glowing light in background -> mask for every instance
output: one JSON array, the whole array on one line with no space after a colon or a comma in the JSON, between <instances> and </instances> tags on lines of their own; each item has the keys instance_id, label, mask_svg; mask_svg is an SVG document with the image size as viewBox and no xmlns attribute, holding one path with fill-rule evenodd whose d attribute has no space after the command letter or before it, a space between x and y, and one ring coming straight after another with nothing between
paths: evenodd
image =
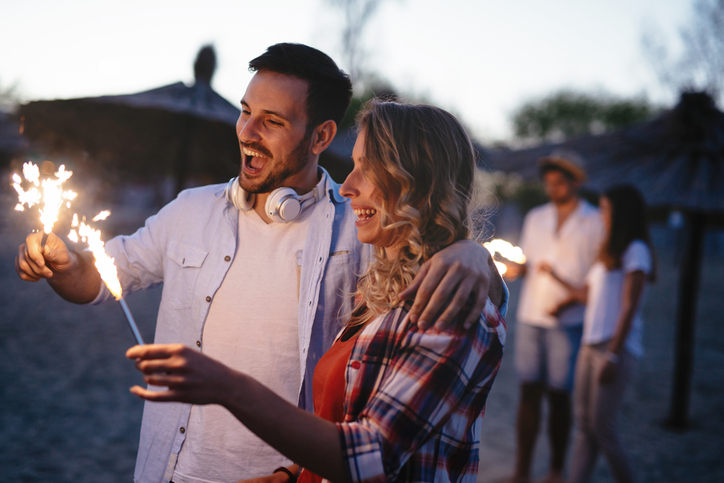
<instances>
[{"instance_id":1,"label":"glowing light in background","mask_svg":"<svg viewBox=\"0 0 724 483\"><path fill-rule=\"evenodd\" d=\"M494 239L489 242L484 243L483 246L490 252L493 257L497 255L518 264L522 264L526 263L526 258L521 248L513 245L505 240L499 239ZM507 272L507 266L502 262L498 261L494 261L497 268L501 276Z\"/></svg>"}]
</instances>

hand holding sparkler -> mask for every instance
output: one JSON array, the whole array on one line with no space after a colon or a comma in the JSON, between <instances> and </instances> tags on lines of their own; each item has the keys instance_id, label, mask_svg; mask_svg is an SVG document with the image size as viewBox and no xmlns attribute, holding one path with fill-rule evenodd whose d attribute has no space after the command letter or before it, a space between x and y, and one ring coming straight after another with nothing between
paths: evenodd
<instances>
[{"instance_id":1,"label":"hand holding sparkler","mask_svg":"<svg viewBox=\"0 0 724 483\"><path fill-rule=\"evenodd\" d=\"M67 272L72 269L76 262L74 255L60 238L53 234L30 233L26 238L26 242L20 245L18 255L15 260L15 268L20 278L26 281L36 282L44 278L49 279L53 278L55 274ZM47 242L43 248L42 244L42 238L47 238Z\"/></svg>"}]
</instances>

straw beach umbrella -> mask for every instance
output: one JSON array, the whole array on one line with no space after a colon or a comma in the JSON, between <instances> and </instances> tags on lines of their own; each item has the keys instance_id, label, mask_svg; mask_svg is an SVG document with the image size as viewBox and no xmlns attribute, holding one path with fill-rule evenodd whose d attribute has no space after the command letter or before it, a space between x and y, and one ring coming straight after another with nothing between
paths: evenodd
<instances>
[{"instance_id":1,"label":"straw beach umbrella","mask_svg":"<svg viewBox=\"0 0 724 483\"><path fill-rule=\"evenodd\" d=\"M74 151L88 152L93 161L105 169L112 169L131 177L156 180L166 177L173 177L176 193L193 180L223 182L239 172L239 149L234 127L240 111L210 87L216 64L215 52L211 46L205 46L200 50L194 66L195 82L190 87L181 82L133 94L74 99L31 102L20 107L19 114L24 123L25 135L52 153Z\"/></svg>"}]
</instances>

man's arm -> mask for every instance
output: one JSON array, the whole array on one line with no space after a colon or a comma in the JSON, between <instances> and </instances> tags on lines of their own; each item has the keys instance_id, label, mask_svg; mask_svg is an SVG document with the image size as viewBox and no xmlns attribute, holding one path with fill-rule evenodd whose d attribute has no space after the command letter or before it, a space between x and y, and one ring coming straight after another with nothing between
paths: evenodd
<instances>
[{"instance_id":1,"label":"man's arm","mask_svg":"<svg viewBox=\"0 0 724 483\"><path fill-rule=\"evenodd\" d=\"M42 251L40 247L41 233L35 233L27 236L25 243L20 245L18 255L15 260L15 268L20 278L26 281L36 282L42 279L47 279L50 286L63 298L71 302L80 304L92 302L98 294L101 287L101 278L94 265L93 255L89 252L81 252L71 251L60 238L51 233Z\"/></svg>"},{"instance_id":2,"label":"man's arm","mask_svg":"<svg viewBox=\"0 0 724 483\"><path fill-rule=\"evenodd\" d=\"M400 293L400 299L405 300L415 297L410 312L410 319L424 329L433 325L440 330L447 328L456 316L465 312L465 317L460 319L466 328L471 326L479 317L482 312L488 296L499 308L504 301L503 282L495 266L489 251L481 245L471 240L462 240L440 251L424 263L410 286Z\"/></svg>"}]
</instances>

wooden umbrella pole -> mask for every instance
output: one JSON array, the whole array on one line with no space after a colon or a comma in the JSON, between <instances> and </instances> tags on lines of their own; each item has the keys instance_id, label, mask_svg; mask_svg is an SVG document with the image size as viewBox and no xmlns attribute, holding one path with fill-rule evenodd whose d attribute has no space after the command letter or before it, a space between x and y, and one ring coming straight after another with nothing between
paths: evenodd
<instances>
[{"instance_id":1,"label":"wooden umbrella pole","mask_svg":"<svg viewBox=\"0 0 724 483\"><path fill-rule=\"evenodd\" d=\"M687 428L689 399L693 361L695 325L695 314L706 220L706 214L690 212L687 215L686 231L686 239L680 275L677 317L677 333L675 343L676 350L670 414L666 426L676 430L683 430Z\"/></svg>"}]
</instances>

